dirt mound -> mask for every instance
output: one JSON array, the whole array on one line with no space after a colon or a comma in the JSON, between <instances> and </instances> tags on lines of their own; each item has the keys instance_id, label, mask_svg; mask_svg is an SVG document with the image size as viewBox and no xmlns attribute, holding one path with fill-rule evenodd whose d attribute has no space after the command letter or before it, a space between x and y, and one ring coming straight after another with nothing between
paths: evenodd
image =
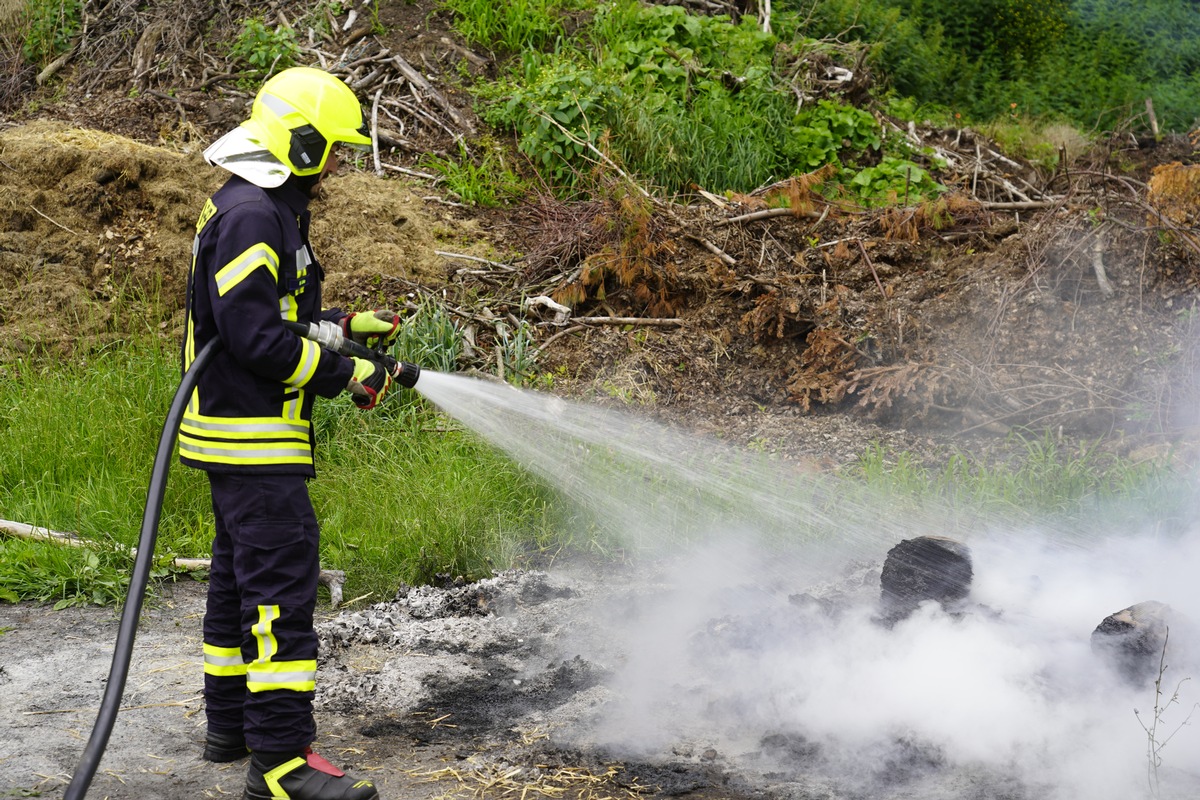
<instances>
[{"instance_id":1,"label":"dirt mound","mask_svg":"<svg viewBox=\"0 0 1200 800\"><path fill-rule=\"evenodd\" d=\"M198 194L217 185L211 170L194 154L179 153L102 132L73 129L51 122L35 122L0 133L0 267L1 347L21 350L32 344L54 346L67 344L76 338L106 339L126 335L134 326L131 317L151 296L182 297Z\"/></svg>"},{"instance_id":2,"label":"dirt mound","mask_svg":"<svg viewBox=\"0 0 1200 800\"><path fill-rule=\"evenodd\" d=\"M228 175L206 164L195 150L183 151L144 144L115 134L69 127L53 121L37 121L0 132L0 351L23 352L32 347L59 351L126 338L131 331L158 326L166 337L177 337L198 208ZM326 302L347 305L383 305L394 300L367 289L378 276L436 284L445 278L445 259L436 254L445 238L464 254L480 249L477 225L459 221L424 201L406 183L355 172L332 182L323 198L314 205L313 244L329 275ZM166 319L146 319L146 313L165 308Z\"/></svg>"}]
</instances>

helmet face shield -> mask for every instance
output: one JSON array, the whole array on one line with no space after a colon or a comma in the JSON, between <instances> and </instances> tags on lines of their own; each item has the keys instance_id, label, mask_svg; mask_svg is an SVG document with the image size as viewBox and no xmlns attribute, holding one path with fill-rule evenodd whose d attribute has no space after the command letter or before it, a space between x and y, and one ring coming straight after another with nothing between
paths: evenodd
<instances>
[{"instance_id":1,"label":"helmet face shield","mask_svg":"<svg viewBox=\"0 0 1200 800\"><path fill-rule=\"evenodd\" d=\"M203 156L208 163L225 169L263 188L273 188L282 185L291 173L290 168L274 156L265 146L263 133L253 121L247 121L223 136L204 151Z\"/></svg>"}]
</instances>

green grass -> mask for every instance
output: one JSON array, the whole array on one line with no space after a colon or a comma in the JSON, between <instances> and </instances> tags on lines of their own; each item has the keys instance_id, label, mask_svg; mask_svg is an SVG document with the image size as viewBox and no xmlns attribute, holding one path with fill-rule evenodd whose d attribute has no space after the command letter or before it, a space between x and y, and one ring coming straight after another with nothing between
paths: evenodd
<instances>
[{"instance_id":1,"label":"green grass","mask_svg":"<svg viewBox=\"0 0 1200 800\"><path fill-rule=\"evenodd\" d=\"M562 551L601 555L614 552L604 532L574 519L551 491L410 392L397 390L374 412L359 412L346 397L317 403L318 477L309 487L322 527L322 564L347 573L346 598L390 598L401 583L425 583L443 576L479 578L501 569L538 563L544 556ZM71 362L10 362L0 374L0 517L77 534L97 544L87 550L0 537L0 601L37 600L61 605L121 602L132 563L127 551L138 538L152 464L164 418L179 379L175 347L136 341L103 349ZM932 500L964 519L1015 522L1055 519L1086 533L1093 523L1111 531L1114 524L1180 526L1192 517L1187 479L1162 464L1134 465L1091 448L1064 450L1053 437L1025 440L1009 463L984 465L958 455L934 469L907 455L869 449L838 485L836 504L881 504L892 510L928 508ZM160 528L158 577L172 575L163 563L174 556L206 557L213 529L205 476L172 461ZM410 324L449 337L445 321L428 309L410 318Z\"/></svg>"},{"instance_id":2,"label":"green grass","mask_svg":"<svg viewBox=\"0 0 1200 800\"><path fill-rule=\"evenodd\" d=\"M1187 523L1191 516L1192 476L1179 473L1166 460L1136 464L1102 452L1096 445L1064 450L1051 435L1016 440L1018 456L1005 463L985 465L962 454L954 455L938 468L925 467L908 454L891 454L878 447L869 449L846 474L872 491L880 493L896 506L934 501L952 509L960 509L975 517L1014 524L1052 520L1070 527L1096 526L1111 530L1124 524L1133 530L1152 524L1176 527Z\"/></svg>"},{"instance_id":3,"label":"green grass","mask_svg":"<svg viewBox=\"0 0 1200 800\"><path fill-rule=\"evenodd\" d=\"M154 456L166 414L179 379L175 348L133 342L69 362L7 364L0 375L0 488L0 517L79 535L97 544L92 550L0 537L0 600L32 599L63 604L118 601L124 594L131 559L124 552L137 543ZM322 564L347 571L346 597L369 594L378 599L391 596L401 582L419 583L444 573L477 578L520 563L525 555L560 546L552 494L468 434L455 429L411 392L396 391L376 412L360 412L345 397L318 403L314 421L318 440L318 478L309 488L322 525ZM206 478L172 460L156 551L163 558L208 556L213 529Z\"/></svg>"},{"instance_id":4,"label":"green grass","mask_svg":"<svg viewBox=\"0 0 1200 800\"><path fill-rule=\"evenodd\" d=\"M456 14L455 29L470 43L487 45L515 53L530 49L542 49L553 45L565 35L564 14L583 5L577 0L513 0L499 3L492 0L445 0L444 6Z\"/></svg>"}]
</instances>

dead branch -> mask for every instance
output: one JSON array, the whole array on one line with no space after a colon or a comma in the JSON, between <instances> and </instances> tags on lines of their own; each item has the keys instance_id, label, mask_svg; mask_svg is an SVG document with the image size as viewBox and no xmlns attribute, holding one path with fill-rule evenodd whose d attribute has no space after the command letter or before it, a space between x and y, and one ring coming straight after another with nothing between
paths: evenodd
<instances>
[{"instance_id":1,"label":"dead branch","mask_svg":"<svg viewBox=\"0 0 1200 800\"><path fill-rule=\"evenodd\" d=\"M480 67L485 67L489 64L489 60L480 56L472 51L454 42L445 36L439 38L440 43L457 53L474 65Z\"/></svg>"},{"instance_id":2,"label":"dead branch","mask_svg":"<svg viewBox=\"0 0 1200 800\"><path fill-rule=\"evenodd\" d=\"M1092 266L1100 289L1102 294L1105 298L1110 298L1116 293L1107 276L1103 260L1104 246L1103 238L1101 232L1098 232L1092 246Z\"/></svg>"},{"instance_id":3,"label":"dead branch","mask_svg":"<svg viewBox=\"0 0 1200 800\"><path fill-rule=\"evenodd\" d=\"M753 212L719 221L715 225L722 226L737 223L748 222L785 216L797 216L808 219L820 219L818 212L808 211L798 213L790 208L774 208Z\"/></svg>"},{"instance_id":4,"label":"dead branch","mask_svg":"<svg viewBox=\"0 0 1200 800\"><path fill-rule=\"evenodd\" d=\"M1060 198L1051 200L1035 201L1005 202L981 202L980 205L987 210L1037 210L1053 208L1059 206L1065 198Z\"/></svg>"},{"instance_id":5,"label":"dead branch","mask_svg":"<svg viewBox=\"0 0 1200 800\"><path fill-rule=\"evenodd\" d=\"M623 325L646 326L675 327L683 325L683 320L678 318L650 318L606 316L597 316L593 317L575 317L570 321L582 325Z\"/></svg>"},{"instance_id":6,"label":"dead branch","mask_svg":"<svg viewBox=\"0 0 1200 800\"><path fill-rule=\"evenodd\" d=\"M36 76L35 81L39 86L44 84L65 65L73 56L76 48L72 45L67 51L51 62Z\"/></svg>"},{"instance_id":7,"label":"dead branch","mask_svg":"<svg viewBox=\"0 0 1200 800\"><path fill-rule=\"evenodd\" d=\"M397 55L392 58L393 62L408 81L427 95L447 113L458 127L469 133L474 133L474 128L455 106L448 101L441 93L437 91L425 77L401 56Z\"/></svg>"},{"instance_id":8,"label":"dead branch","mask_svg":"<svg viewBox=\"0 0 1200 800\"><path fill-rule=\"evenodd\" d=\"M690 234L688 236L719 258L725 263L730 266L734 266L738 263L735 258L731 256L714 244L706 239Z\"/></svg>"},{"instance_id":9,"label":"dead branch","mask_svg":"<svg viewBox=\"0 0 1200 800\"><path fill-rule=\"evenodd\" d=\"M56 531L23 523L0 519L0 532L18 538L34 541L45 541L64 546L94 549L103 548L100 544L80 537L76 534ZM335 608L339 606L342 600L345 571L321 569L318 578L319 584L329 587L331 604ZM190 572L211 569L211 558L175 558L169 563L172 567ZM136 557L137 549L115 545L115 548L131 557Z\"/></svg>"},{"instance_id":10,"label":"dead branch","mask_svg":"<svg viewBox=\"0 0 1200 800\"><path fill-rule=\"evenodd\" d=\"M454 259L467 260L485 264L507 272L513 272L517 271L515 267L497 262L492 261L482 258L468 255L434 250L435 254L445 258Z\"/></svg>"}]
</instances>

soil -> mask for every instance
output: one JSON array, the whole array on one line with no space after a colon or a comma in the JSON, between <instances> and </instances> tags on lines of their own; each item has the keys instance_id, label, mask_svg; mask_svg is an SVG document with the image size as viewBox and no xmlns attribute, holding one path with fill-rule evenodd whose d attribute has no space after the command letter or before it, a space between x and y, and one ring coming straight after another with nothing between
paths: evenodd
<instances>
[{"instance_id":1,"label":"soil","mask_svg":"<svg viewBox=\"0 0 1200 800\"><path fill-rule=\"evenodd\" d=\"M1195 292L1200 279L1196 151L1188 137L1114 135L1068 157L1053 171L1014 158L1003 179L1054 200L1024 204L982 195L979 172L959 164L938 175L959 198L940 210L856 211L813 205L811 214L729 222L768 206L763 194L648 204L606 178L588 199L472 208L426 177L424 154L458 152L451 130L428 122L405 129L405 144L385 153L393 168L375 176L369 160L345 167L314 208L313 242L328 276L325 302L351 308L412 305L432 296L449 305L472 339L461 369L494 371L500 324L528 323L539 346L537 389L627 411L831 471L875 445L937 467L959 452L983 462L1014 462L1038 439L1121 459L1193 465L1198 454ZM336 761L375 778L385 797L676 796L696 798L909 796L941 758L918 743L890 764L893 786L883 794L816 770L812 743L788 731L766 731L737 753L690 734L636 756L582 733L614 691L612 666L627 656L606 650L601 629L576 653L556 644L588 603L653 594L658 584L644 573L609 573L593 566L570 574L508 573L478 585L401 590L395 606L326 614L319 709L320 747ZM211 72L198 48L238 29L238 3L209 14L182 1L143 8L117 0L126 9L97 20L84 52L40 85L29 68L10 62L0 77L0 370L16 358L81 357L144 329L178 342L192 233L199 206L224 178L200 157L203 147L246 116L251 94L231 80L196 89ZM60 796L90 729L117 622L111 609L52 610L20 603L0 607L0 797ZM213 766L196 757L203 730L198 653L204 584L167 586L144 617L122 713L92 797L216 797L240 792L241 765ZM475 128L480 126L455 75L496 71L497 54L463 55L465 46L430 0L378 2L378 43L423 68ZM982 797L1032 797L1007 778L959 772L943 791ZM996 146L975 132L923 128L914 135L961 153ZM572 317L665 319L662 324L575 323L525 300L543 294L572 305ZM139 74L132 65L147 42L159 68ZM301 3L271 5L293 21L308 12ZM626 265L590 279L587 271L607 260Z\"/></svg>"}]
</instances>

